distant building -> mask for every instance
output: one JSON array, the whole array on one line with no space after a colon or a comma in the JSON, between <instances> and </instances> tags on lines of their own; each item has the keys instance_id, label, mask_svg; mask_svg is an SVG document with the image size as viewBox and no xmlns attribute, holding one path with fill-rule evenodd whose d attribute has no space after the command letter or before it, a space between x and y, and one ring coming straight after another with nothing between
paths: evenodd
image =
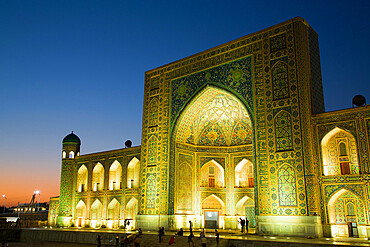
<instances>
[{"instance_id":1,"label":"distant building","mask_svg":"<svg viewBox=\"0 0 370 247\"><path fill-rule=\"evenodd\" d=\"M146 72L145 79L142 138L142 146L80 155L81 140L73 133L63 139L60 197L51 199L49 222L60 226L123 227L129 220L130 226L156 230L160 226L170 229L188 228L190 219L194 228L238 229L237 220L242 217L248 217L250 228L255 228L258 234L294 236L356 236L365 237L369 232L369 156L370 106L365 106L325 113L318 40L317 33L301 18L295 18L277 25Z\"/></svg>"}]
</instances>

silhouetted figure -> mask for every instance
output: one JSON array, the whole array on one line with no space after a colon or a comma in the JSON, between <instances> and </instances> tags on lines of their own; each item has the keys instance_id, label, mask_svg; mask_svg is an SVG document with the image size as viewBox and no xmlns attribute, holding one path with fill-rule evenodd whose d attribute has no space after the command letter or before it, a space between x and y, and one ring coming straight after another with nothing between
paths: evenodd
<instances>
[{"instance_id":1,"label":"silhouetted figure","mask_svg":"<svg viewBox=\"0 0 370 247\"><path fill-rule=\"evenodd\" d=\"M116 235L115 240L115 246L118 247L119 243L119 237L120 236Z\"/></svg>"},{"instance_id":2,"label":"silhouetted figure","mask_svg":"<svg viewBox=\"0 0 370 247\"><path fill-rule=\"evenodd\" d=\"M96 240L97 242L97 247L101 247L101 238L99 234Z\"/></svg>"},{"instance_id":3,"label":"silhouetted figure","mask_svg":"<svg viewBox=\"0 0 370 247\"><path fill-rule=\"evenodd\" d=\"M164 236L164 227L160 227L159 230L158 235L159 239L159 243L163 242L162 241L162 236Z\"/></svg>"},{"instance_id":4,"label":"silhouetted figure","mask_svg":"<svg viewBox=\"0 0 370 247\"><path fill-rule=\"evenodd\" d=\"M140 228L139 227L138 232L139 236L143 235L142 234L142 229Z\"/></svg>"},{"instance_id":5,"label":"silhouetted figure","mask_svg":"<svg viewBox=\"0 0 370 247\"><path fill-rule=\"evenodd\" d=\"M248 234L248 229L249 221L246 217L245 222L246 231Z\"/></svg>"},{"instance_id":6,"label":"silhouetted figure","mask_svg":"<svg viewBox=\"0 0 370 247\"><path fill-rule=\"evenodd\" d=\"M183 236L183 228L182 228L175 234L178 236Z\"/></svg>"},{"instance_id":7,"label":"silhouetted figure","mask_svg":"<svg viewBox=\"0 0 370 247\"><path fill-rule=\"evenodd\" d=\"M192 229L192 223L190 219L189 222L190 234L193 234Z\"/></svg>"},{"instance_id":8,"label":"silhouetted figure","mask_svg":"<svg viewBox=\"0 0 370 247\"><path fill-rule=\"evenodd\" d=\"M218 247L219 244L219 231L218 233L217 229L215 229L216 241Z\"/></svg>"},{"instance_id":9,"label":"silhouetted figure","mask_svg":"<svg viewBox=\"0 0 370 247\"><path fill-rule=\"evenodd\" d=\"M240 222L241 226L241 232L244 233L245 225L245 220L243 219L242 218Z\"/></svg>"},{"instance_id":10,"label":"silhouetted figure","mask_svg":"<svg viewBox=\"0 0 370 247\"><path fill-rule=\"evenodd\" d=\"M191 231L188 237L188 241L189 247L190 247L190 244L191 242L193 247L194 247L194 243L193 238L194 236L192 232Z\"/></svg>"}]
</instances>

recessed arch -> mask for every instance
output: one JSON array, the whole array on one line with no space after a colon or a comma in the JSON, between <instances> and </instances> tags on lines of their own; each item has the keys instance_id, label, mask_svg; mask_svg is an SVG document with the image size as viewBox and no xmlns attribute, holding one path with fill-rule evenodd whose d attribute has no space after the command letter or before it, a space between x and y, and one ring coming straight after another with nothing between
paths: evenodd
<instances>
[{"instance_id":1,"label":"recessed arch","mask_svg":"<svg viewBox=\"0 0 370 247\"><path fill-rule=\"evenodd\" d=\"M94 166L92 177L92 185L93 191L99 191L103 190L104 184L104 169L103 165L99 162Z\"/></svg>"},{"instance_id":2,"label":"recessed arch","mask_svg":"<svg viewBox=\"0 0 370 247\"><path fill-rule=\"evenodd\" d=\"M210 187L223 188L225 185L224 169L219 163L214 160L211 160L204 164L201 168L201 187Z\"/></svg>"},{"instance_id":3,"label":"recessed arch","mask_svg":"<svg viewBox=\"0 0 370 247\"><path fill-rule=\"evenodd\" d=\"M324 136L321 141L321 150L323 166L323 174L326 176L340 175L355 174L359 174L359 168L357 152L357 146L355 137L349 132L340 128L335 127Z\"/></svg>"},{"instance_id":4,"label":"recessed arch","mask_svg":"<svg viewBox=\"0 0 370 247\"><path fill-rule=\"evenodd\" d=\"M111 164L109 171L109 190L118 190L122 188L121 180L122 174L122 167L120 163L116 160Z\"/></svg>"},{"instance_id":5,"label":"recessed arch","mask_svg":"<svg viewBox=\"0 0 370 247\"><path fill-rule=\"evenodd\" d=\"M248 187L254 187L254 178L253 165L250 161L246 159L242 159L235 167L235 177L234 186L237 187L243 188Z\"/></svg>"},{"instance_id":6,"label":"recessed arch","mask_svg":"<svg viewBox=\"0 0 370 247\"><path fill-rule=\"evenodd\" d=\"M209 209L214 210L220 210L222 215L223 214L225 213L225 203L217 196L213 194L204 199L201 204L203 210Z\"/></svg>"},{"instance_id":7,"label":"recessed arch","mask_svg":"<svg viewBox=\"0 0 370 247\"><path fill-rule=\"evenodd\" d=\"M120 217L120 205L119 201L115 198L113 198L108 205L108 214L107 216L108 220L118 220Z\"/></svg>"},{"instance_id":8,"label":"recessed arch","mask_svg":"<svg viewBox=\"0 0 370 247\"><path fill-rule=\"evenodd\" d=\"M345 188L341 188L336 192L332 195L328 202L327 207L328 209L329 223L333 225L343 224L347 224L348 220L357 222L357 224L367 224L368 220L365 211L365 205L363 200L356 194L349 190ZM353 207L354 212L348 212L348 207Z\"/></svg>"},{"instance_id":9,"label":"recessed arch","mask_svg":"<svg viewBox=\"0 0 370 247\"><path fill-rule=\"evenodd\" d=\"M91 206L91 220L101 220L102 218L102 204L100 200L98 199L97 198Z\"/></svg>"},{"instance_id":10,"label":"recessed arch","mask_svg":"<svg viewBox=\"0 0 370 247\"><path fill-rule=\"evenodd\" d=\"M128 202L126 206L126 219L130 219L135 220L138 213L139 208L138 207L138 200L134 197L132 197Z\"/></svg>"},{"instance_id":11,"label":"recessed arch","mask_svg":"<svg viewBox=\"0 0 370 247\"><path fill-rule=\"evenodd\" d=\"M127 169L127 188L138 188L139 186L140 165L140 163L139 158L133 157L128 164Z\"/></svg>"},{"instance_id":12,"label":"recessed arch","mask_svg":"<svg viewBox=\"0 0 370 247\"><path fill-rule=\"evenodd\" d=\"M252 143L252 122L246 107L236 96L222 89L212 86L207 86L196 95L193 98L184 109L177 120L176 128L176 143L187 143L195 145L212 146L232 146Z\"/></svg>"},{"instance_id":13,"label":"recessed arch","mask_svg":"<svg viewBox=\"0 0 370 247\"><path fill-rule=\"evenodd\" d=\"M87 189L88 174L88 170L86 166L82 164L78 170L77 177L77 188L78 192L85 192Z\"/></svg>"}]
</instances>

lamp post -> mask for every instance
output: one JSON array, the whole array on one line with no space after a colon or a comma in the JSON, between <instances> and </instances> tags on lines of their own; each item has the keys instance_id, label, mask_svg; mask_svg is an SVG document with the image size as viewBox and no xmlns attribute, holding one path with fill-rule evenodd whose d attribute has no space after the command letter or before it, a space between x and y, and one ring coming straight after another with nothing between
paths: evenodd
<instances>
[{"instance_id":1,"label":"lamp post","mask_svg":"<svg viewBox=\"0 0 370 247\"><path fill-rule=\"evenodd\" d=\"M34 193L39 195L37 209L38 212L39 210L40 196L40 191L39 190L35 190L37 191L34 191Z\"/></svg>"},{"instance_id":2,"label":"lamp post","mask_svg":"<svg viewBox=\"0 0 370 247\"><path fill-rule=\"evenodd\" d=\"M7 198L6 195L2 195L2 196L5 200L4 206L3 213L5 213L6 207Z\"/></svg>"}]
</instances>

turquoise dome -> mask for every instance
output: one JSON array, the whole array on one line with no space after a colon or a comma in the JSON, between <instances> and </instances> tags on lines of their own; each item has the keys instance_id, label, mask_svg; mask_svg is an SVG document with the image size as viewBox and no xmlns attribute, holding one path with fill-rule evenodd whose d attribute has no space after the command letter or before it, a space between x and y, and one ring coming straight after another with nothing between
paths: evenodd
<instances>
[{"instance_id":1,"label":"turquoise dome","mask_svg":"<svg viewBox=\"0 0 370 247\"><path fill-rule=\"evenodd\" d=\"M73 133L73 130L72 133L68 135L65 137L64 138L62 143L75 143L80 145L81 143L81 141L78 136Z\"/></svg>"}]
</instances>

